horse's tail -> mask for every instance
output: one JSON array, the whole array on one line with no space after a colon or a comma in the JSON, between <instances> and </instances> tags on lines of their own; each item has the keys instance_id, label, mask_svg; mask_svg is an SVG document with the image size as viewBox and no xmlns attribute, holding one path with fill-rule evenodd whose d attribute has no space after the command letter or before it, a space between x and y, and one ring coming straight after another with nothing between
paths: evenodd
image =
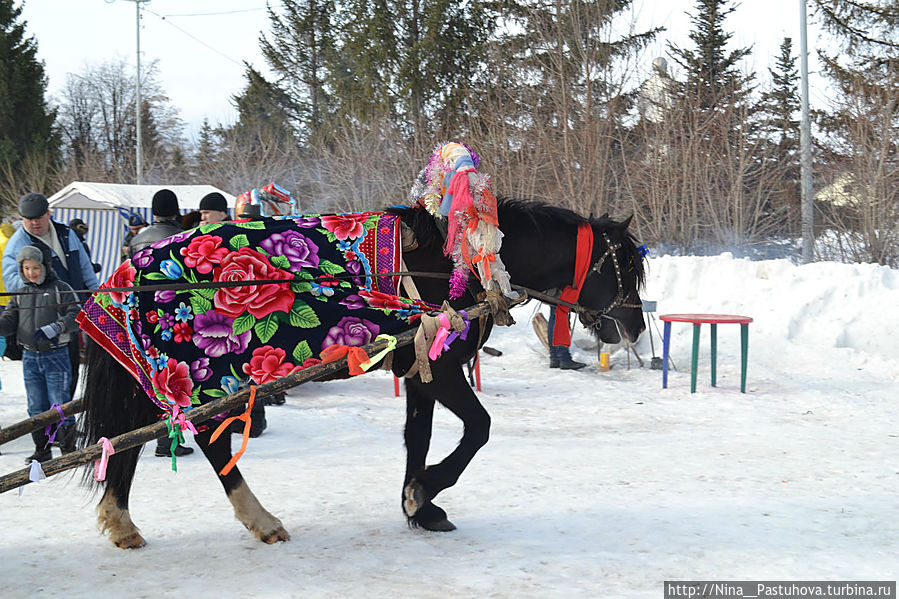
<instances>
[{"instance_id":1,"label":"horse's tail","mask_svg":"<svg viewBox=\"0 0 899 599\"><path fill-rule=\"evenodd\" d=\"M83 395L84 405L82 442L84 447L95 444L103 437L110 439L118 435L154 423L158 418L158 410L134 379L109 353L98 344L89 340L86 345L85 358L84 391ZM122 483L130 484L141 447L110 456L107 468L106 480L116 488ZM84 471L84 482L89 486L100 487L93 479L93 466L91 465Z\"/></svg>"}]
</instances>

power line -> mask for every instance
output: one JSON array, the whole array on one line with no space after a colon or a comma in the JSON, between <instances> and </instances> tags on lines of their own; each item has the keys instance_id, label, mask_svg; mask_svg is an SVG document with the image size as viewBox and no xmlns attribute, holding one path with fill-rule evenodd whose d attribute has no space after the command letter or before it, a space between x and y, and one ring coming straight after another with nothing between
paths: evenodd
<instances>
[{"instance_id":1,"label":"power line","mask_svg":"<svg viewBox=\"0 0 899 599\"><path fill-rule=\"evenodd\" d=\"M194 13L172 14L165 15L165 17L184 17L207 16L215 16L262 11L267 9L263 8L252 8L250 9L245 9L226 11L203 13Z\"/></svg>"},{"instance_id":2,"label":"power line","mask_svg":"<svg viewBox=\"0 0 899 599\"><path fill-rule=\"evenodd\" d=\"M171 21L166 19L166 16L179 16L177 15L161 15L148 8L145 7L144 10L159 18L191 39L236 65L243 67L244 63L229 56L205 42Z\"/></svg>"}]
</instances>

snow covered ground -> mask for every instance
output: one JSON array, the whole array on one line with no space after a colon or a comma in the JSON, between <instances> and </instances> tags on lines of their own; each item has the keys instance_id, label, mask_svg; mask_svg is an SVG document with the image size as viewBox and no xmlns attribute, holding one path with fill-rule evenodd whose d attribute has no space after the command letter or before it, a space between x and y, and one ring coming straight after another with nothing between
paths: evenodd
<instances>
[{"instance_id":1,"label":"snow covered ground","mask_svg":"<svg viewBox=\"0 0 899 599\"><path fill-rule=\"evenodd\" d=\"M63 597L431 597L661 597L664 580L895 580L899 571L899 342L899 272L879 266L826 263L797 266L783 260L754 262L720 256L652 258L646 299L658 300L658 312L720 312L751 315L748 393L739 393L739 327L719 325L718 388L708 385L708 332L704 326L697 394L689 394L690 324L673 324L670 388L661 390L661 372L647 369L651 350L647 335L638 346L647 368L628 368L624 351L613 353L611 372L600 372L594 352L574 348L574 355L590 365L579 372L551 370L529 322L535 304L515 309L516 326L496 331L487 344L503 351L502 357L483 356L481 400L493 417L491 439L458 482L437 499L459 530L443 534L407 529L399 504L403 470L403 399L393 397L393 379L380 371L351 381L307 384L291 391L286 406L268 407L269 430L251 443L239 466L261 502L284 522L292 541L271 546L257 542L236 520L211 469L199 453L179 460L177 473L149 451L140 460L130 508L149 545L137 551L118 550L95 530L94 498L66 473L0 496L0 595L9 598L45 595ZM26 417L20 362L1 361L0 426ZM451 413L438 410L431 456L435 460L452 450L461 432ZM27 436L1 447L0 474L20 469L32 448ZM661 355L660 338L653 327L655 355Z\"/></svg>"}]
</instances>

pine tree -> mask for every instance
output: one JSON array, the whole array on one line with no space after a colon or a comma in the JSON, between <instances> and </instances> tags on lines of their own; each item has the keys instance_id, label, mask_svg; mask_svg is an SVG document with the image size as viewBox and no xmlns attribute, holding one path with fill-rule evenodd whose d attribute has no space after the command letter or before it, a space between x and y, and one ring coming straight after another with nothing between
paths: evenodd
<instances>
[{"instance_id":1,"label":"pine tree","mask_svg":"<svg viewBox=\"0 0 899 599\"><path fill-rule=\"evenodd\" d=\"M689 35L694 45L693 49L683 48L673 44L668 44L674 59L685 71L685 80L676 87L681 95L703 110L715 109L743 101L750 94L752 76L742 75L738 62L751 53L751 48L743 48L726 52L726 46L733 34L723 29L723 22L735 9L728 0L696 0L695 14L690 17L693 27Z\"/></svg>"},{"instance_id":2,"label":"pine tree","mask_svg":"<svg viewBox=\"0 0 899 599\"><path fill-rule=\"evenodd\" d=\"M266 61L278 77L275 85L284 93L278 96L291 100L280 108L288 117L292 125L301 138L313 135L329 117L332 111L327 82L331 75L328 63L334 52L334 25L335 3L331 0L283 0L281 15L269 6L270 35L262 38L260 46Z\"/></svg>"},{"instance_id":3,"label":"pine tree","mask_svg":"<svg viewBox=\"0 0 899 599\"><path fill-rule=\"evenodd\" d=\"M800 234L800 179L799 154L800 132L798 117L800 102L798 87L799 76L795 57L792 52L792 39L788 37L781 42L779 54L774 67L769 69L771 87L761 94L759 134L762 138L760 160L767 161L767 168L779 174L778 181L773 184L771 203L767 210L784 215L782 232L791 235Z\"/></svg>"},{"instance_id":4,"label":"pine tree","mask_svg":"<svg viewBox=\"0 0 899 599\"><path fill-rule=\"evenodd\" d=\"M55 163L59 158L60 138L55 128L56 111L49 107L45 98L47 85L43 64L37 57L38 44L33 37L25 38L25 22L19 22L22 9L11 0L0 0L0 163L7 172L15 173L22 162L29 159ZM5 185L15 184L10 181L4 181Z\"/></svg>"}]
</instances>

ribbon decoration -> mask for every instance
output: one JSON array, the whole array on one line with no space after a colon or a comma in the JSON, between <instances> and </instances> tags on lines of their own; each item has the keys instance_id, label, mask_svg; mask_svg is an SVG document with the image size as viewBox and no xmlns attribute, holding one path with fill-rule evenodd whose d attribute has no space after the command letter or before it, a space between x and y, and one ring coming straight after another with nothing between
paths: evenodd
<instances>
[{"instance_id":1,"label":"ribbon decoration","mask_svg":"<svg viewBox=\"0 0 899 599\"><path fill-rule=\"evenodd\" d=\"M450 327L449 318L445 313L441 312L438 316L439 322L440 323L429 351L428 356L432 361L438 359L444 348L444 343L449 335Z\"/></svg>"},{"instance_id":2,"label":"ribbon decoration","mask_svg":"<svg viewBox=\"0 0 899 599\"><path fill-rule=\"evenodd\" d=\"M36 483L47 478L46 474L44 473L40 462L34 459L31 463L28 480ZM20 486L18 489L18 496L21 497L25 486Z\"/></svg>"},{"instance_id":3,"label":"ribbon decoration","mask_svg":"<svg viewBox=\"0 0 899 599\"><path fill-rule=\"evenodd\" d=\"M470 261L475 265L482 261L485 273L485 280L489 281L491 278L490 263L496 261L496 255L492 253L485 254L483 248L478 251L478 254Z\"/></svg>"},{"instance_id":4,"label":"ribbon decoration","mask_svg":"<svg viewBox=\"0 0 899 599\"><path fill-rule=\"evenodd\" d=\"M387 341L387 347L369 358L368 360L360 364L361 369L366 372L373 366L379 362L390 352L396 348L397 341L394 336L386 334L379 334L374 341L381 340Z\"/></svg>"},{"instance_id":5,"label":"ribbon decoration","mask_svg":"<svg viewBox=\"0 0 899 599\"><path fill-rule=\"evenodd\" d=\"M51 409L56 409L59 415L59 421L56 423L51 435L51 429L55 425L52 423L45 427L45 434L48 438L47 445L53 443L56 435L65 419L65 415L61 405L57 403L51 404Z\"/></svg>"},{"instance_id":6,"label":"ribbon decoration","mask_svg":"<svg viewBox=\"0 0 899 599\"><path fill-rule=\"evenodd\" d=\"M328 363L336 361L347 355L347 362L350 375L355 376L364 374L365 370L361 366L370 360L365 350L360 347L355 346L337 345L332 345L323 349L320 354L321 363Z\"/></svg>"},{"instance_id":7,"label":"ribbon decoration","mask_svg":"<svg viewBox=\"0 0 899 599\"><path fill-rule=\"evenodd\" d=\"M576 303L579 297L581 288L589 271L593 248L593 229L589 223L583 223L578 226L576 248L575 268L573 284L564 288L560 295L560 299L569 303ZM559 305L555 309L555 327L551 334L552 338L551 345L557 345L570 346L571 340L568 324L569 306Z\"/></svg>"},{"instance_id":8,"label":"ribbon decoration","mask_svg":"<svg viewBox=\"0 0 899 599\"><path fill-rule=\"evenodd\" d=\"M94 463L94 480L99 482L105 480L106 476L106 470L109 457L115 453L115 449L109 439L105 437L102 437L97 441L103 445L101 456Z\"/></svg>"},{"instance_id":9,"label":"ribbon decoration","mask_svg":"<svg viewBox=\"0 0 899 599\"><path fill-rule=\"evenodd\" d=\"M170 414L166 420L166 424L168 429L168 438L171 439L170 450L172 461L172 471L177 472L177 458L175 454L175 451L178 445L184 442L184 437L181 429L176 426L173 416Z\"/></svg>"},{"instance_id":10,"label":"ribbon decoration","mask_svg":"<svg viewBox=\"0 0 899 599\"><path fill-rule=\"evenodd\" d=\"M236 464L245 451L248 443L251 424L251 412L254 405L257 387L252 384L246 410L242 415L227 418L220 424L210 438L210 443L215 442L222 433L227 430L231 423L236 420L241 420L245 422L242 437L242 444L240 449L232 457L219 473L222 476L226 476Z\"/></svg>"},{"instance_id":11,"label":"ribbon decoration","mask_svg":"<svg viewBox=\"0 0 899 599\"><path fill-rule=\"evenodd\" d=\"M466 311L464 310L459 310L458 314L462 316L465 324L464 328L461 332L454 330L448 337L444 343L444 350L448 350L450 345L456 338L460 338L464 341L467 340L467 336L470 329L471 324Z\"/></svg>"}]
</instances>

